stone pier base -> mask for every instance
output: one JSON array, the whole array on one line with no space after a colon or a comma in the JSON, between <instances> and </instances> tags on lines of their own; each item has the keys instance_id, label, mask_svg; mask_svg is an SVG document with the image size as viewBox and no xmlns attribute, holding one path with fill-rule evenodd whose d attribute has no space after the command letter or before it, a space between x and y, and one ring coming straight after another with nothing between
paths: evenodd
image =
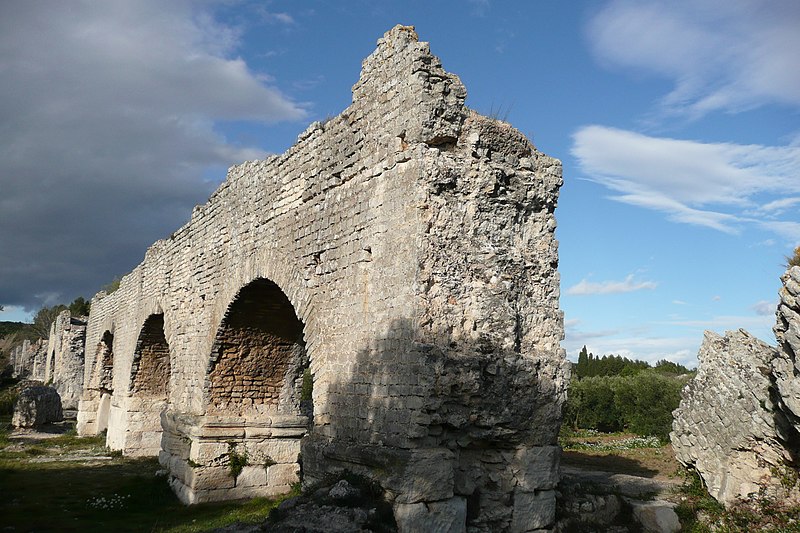
<instances>
[{"instance_id":1,"label":"stone pier base","mask_svg":"<svg viewBox=\"0 0 800 533\"><path fill-rule=\"evenodd\" d=\"M170 473L169 482L181 501L187 504L257 497L270 497L289 492L294 484L299 482L300 439L307 431L307 418L300 416L285 416L277 415L255 423L236 417L220 417L181 415L169 411L162 414L162 449L158 460ZM237 474L232 466L236 462L242 467Z\"/></svg>"}]
</instances>

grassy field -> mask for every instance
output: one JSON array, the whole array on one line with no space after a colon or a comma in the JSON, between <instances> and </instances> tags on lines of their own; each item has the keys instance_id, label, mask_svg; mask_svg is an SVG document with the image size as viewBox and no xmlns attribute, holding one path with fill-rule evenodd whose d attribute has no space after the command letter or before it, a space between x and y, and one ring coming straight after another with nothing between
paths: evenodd
<instances>
[{"instance_id":1,"label":"grassy field","mask_svg":"<svg viewBox=\"0 0 800 533\"><path fill-rule=\"evenodd\" d=\"M156 474L161 469L156 459L131 459L108 453L101 438L80 438L71 433L44 439L9 434L7 417L0 421L0 513L0 528L4 531L73 531L78 532L141 531L187 532L204 531L238 522L259 522L264 520L278 501L255 499L250 501L184 506L176 498L168 486L165 476Z\"/></svg>"}]
</instances>

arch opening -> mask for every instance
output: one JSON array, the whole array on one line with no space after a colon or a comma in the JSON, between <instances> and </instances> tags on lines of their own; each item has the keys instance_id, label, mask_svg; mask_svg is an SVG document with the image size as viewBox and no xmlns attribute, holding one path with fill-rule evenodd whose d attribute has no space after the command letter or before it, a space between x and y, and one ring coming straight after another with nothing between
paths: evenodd
<instances>
[{"instance_id":1,"label":"arch opening","mask_svg":"<svg viewBox=\"0 0 800 533\"><path fill-rule=\"evenodd\" d=\"M130 391L132 395L149 398L156 400L166 400L169 390L170 366L170 353L164 330L164 314L154 314L147 318L142 327L134 353L131 374Z\"/></svg>"},{"instance_id":2,"label":"arch opening","mask_svg":"<svg viewBox=\"0 0 800 533\"><path fill-rule=\"evenodd\" d=\"M96 428L98 433L105 431L108 427L108 422L111 403L111 398L113 394L113 378L114 356L113 350L114 336L111 332L106 330L96 348L95 367L95 387L99 392L99 400L96 418L97 424Z\"/></svg>"},{"instance_id":3,"label":"arch opening","mask_svg":"<svg viewBox=\"0 0 800 533\"><path fill-rule=\"evenodd\" d=\"M156 456L160 452L162 435L161 414L167 408L171 370L170 353L164 330L164 314L151 314L145 321L140 331L132 361L127 412L128 419L125 431L125 439L121 446L125 455L138 456Z\"/></svg>"},{"instance_id":4,"label":"arch opening","mask_svg":"<svg viewBox=\"0 0 800 533\"><path fill-rule=\"evenodd\" d=\"M288 298L274 281L259 278L240 289L229 305L215 333L206 373L204 414L188 417L168 410L162 415L164 451L159 455L160 463L170 469L172 487L182 500L188 503L284 494L300 479L300 462L301 440L308 432L313 409L309 393L310 386L309 363L304 337L304 326ZM245 466L233 469L232 462L245 457Z\"/></svg>"},{"instance_id":5,"label":"arch opening","mask_svg":"<svg viewBox=\"0 0 800 533\"><path fill-rule=\"evenodd\" d=\"M246 417L269 413L289 414L296 415L301 414L301 405L307 409L307 403L302 401L303 375L309 364L304 338L304 327L287 297L276 284L266 279L258 279L241 289L230 305L217 331L210 358L207 395L209 413L234 413Z\"/></svg>"}]
</instances>

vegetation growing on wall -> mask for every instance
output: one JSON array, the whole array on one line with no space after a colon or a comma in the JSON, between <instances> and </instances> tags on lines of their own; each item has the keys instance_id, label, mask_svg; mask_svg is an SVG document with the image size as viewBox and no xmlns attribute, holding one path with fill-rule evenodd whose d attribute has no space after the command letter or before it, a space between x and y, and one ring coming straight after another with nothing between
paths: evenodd
<instances>
[{"instance_id":1,"label":"vegetation growing on wall","mask_svg":"<svg viewBox=\"0 0 800 533\"><path fill-rule=\"evenodd\" d=\"M796 247L792 256L786 256L786 267L789 268L795 266L800 266L800 246Z\"/></svg>"}]
</instances>

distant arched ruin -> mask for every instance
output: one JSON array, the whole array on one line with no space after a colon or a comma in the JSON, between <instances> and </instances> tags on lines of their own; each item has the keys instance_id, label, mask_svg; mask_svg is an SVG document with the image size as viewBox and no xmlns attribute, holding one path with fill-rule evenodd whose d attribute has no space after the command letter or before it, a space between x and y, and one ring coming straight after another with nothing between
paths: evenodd
<instances>
[{"instance_id":1,"label":"distant arched ruin","mask_svg":"<svg viewBox=\"0 0 800 533\"><path fill-rule=\"evenodd\" d=\"M397 26L380 39L376 51L366 58L349 107L326 123L313 123L286 153L232 167L225 181L184 227L149 248L142 263L122 279L118 291L93 298L86 334L85 384L78 417L79 434L96 434L107 427L107 445L130 455L159 455L175 491L187 503L284 493L302 475L305 483L345 469L373 478L385 489L399 522L409 525L435 517L462 531L467 522L482 529L528 531L553 525L558 466L557 435L568 376L562 338L555 211L561 181L561 163L543 154L509 124L471 112L464 104L466 92L458 77L445 71L411 27ZM249 463L235 476L228 465L232 454L246 454ZM303 384L313 377L312 405L303 406Z\"/></svg>"}]
</instances>

